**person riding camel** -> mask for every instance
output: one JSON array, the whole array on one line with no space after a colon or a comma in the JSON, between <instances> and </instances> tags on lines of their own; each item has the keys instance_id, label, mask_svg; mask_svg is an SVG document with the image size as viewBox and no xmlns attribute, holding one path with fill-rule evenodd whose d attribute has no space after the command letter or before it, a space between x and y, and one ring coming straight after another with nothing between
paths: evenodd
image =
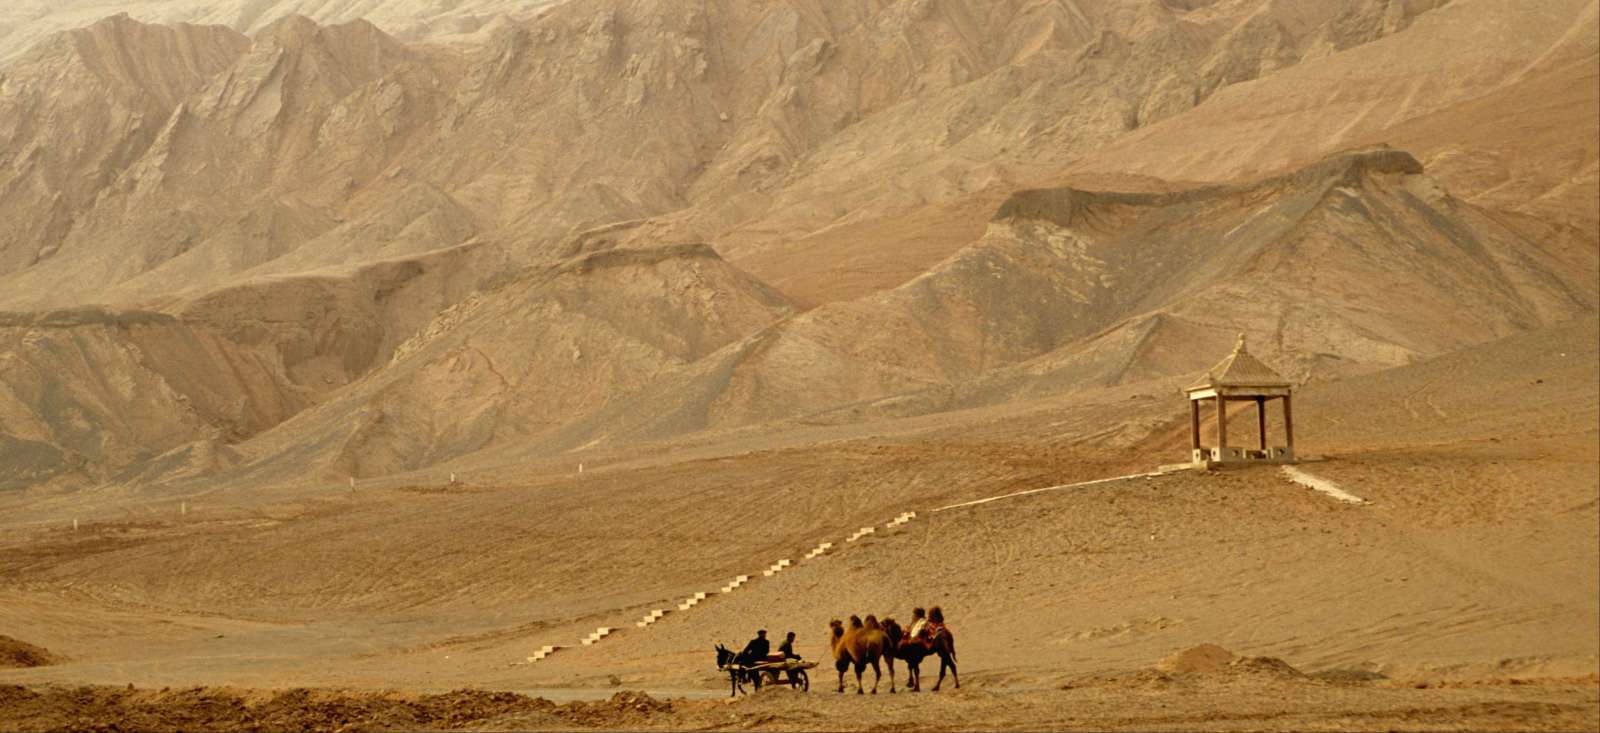
<instances>
[{"instance_id":1,"label":"person riding camel","mask_svg":"<svg viewBox=\"0 0 1600 733\"><path fill-rule=\"evenodd\" d=\"M926 639L926 643L931 647L941 634L945 633L945 622L944 615L940 606L933 606L928 613L927 623L924 628L924 634Z\"/></svg>"},{"instance_id":2,"label":"person riding camel","mask_svg":"<svg viewBox=\"0 0 1600 733\"><path fill-rule=\"evenodd\" d=\"M912 612L912 619L906 634L907 640L916 642L931 649L932 639L925 634L928 622L926 609L917 606Z\"/></svg>"}]
</instances>

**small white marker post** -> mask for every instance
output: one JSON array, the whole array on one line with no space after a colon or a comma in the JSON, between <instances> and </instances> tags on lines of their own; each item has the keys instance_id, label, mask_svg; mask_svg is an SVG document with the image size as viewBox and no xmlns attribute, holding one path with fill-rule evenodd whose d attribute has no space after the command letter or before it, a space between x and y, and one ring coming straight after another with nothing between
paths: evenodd
<instances>
[{"instance_id":1,"label":"small white marker post","mask_svg":"<svg viewBox=\"0 0 1600 733\"><path fill-rule=\"evenodd\" d=\"M73 518L73 530L76 532L79 528L79 521L77 518Z\"/></svg>"},{"instance_id":2,"label":"small white marker post","mask_svg":"<svg viewBox=\"0 0 1600 733\"><path fill-rule=\"evenodd\" d=\"M582 474L584 469L583 467L583 463L579 462L577 469L577 473L581 475Z\"/></svg>"},{"instance_id":3,"label":"small white marker post","mask_svg":"<svg viewBox=\"0 0 1600 733\"><path fill-rule=\"evenodd\" d=\"M457 483L456 475L453 471L450 475L449 483L453 485Z\"/></svg>"},{"instance_id":4,"label":"small white marker post","mask_svg":"<svg viewBox=\"0 0 1600 733\"><path fill-rule=\"evenodd\" d=\"M187 505L185 501L180 504L180 515L186 515L187 511Z\"/></svg>"},{"instance_id":5,"label":"small white marker post","mask_svg":"<svg viewBox=\"0 0 1600 733\"><path fill-rule=\"evenodd\" d=\"M354 491L356 488L356 480L353 476L349 478L349 486L351 491Z\"/></svg>"}]
</instances>

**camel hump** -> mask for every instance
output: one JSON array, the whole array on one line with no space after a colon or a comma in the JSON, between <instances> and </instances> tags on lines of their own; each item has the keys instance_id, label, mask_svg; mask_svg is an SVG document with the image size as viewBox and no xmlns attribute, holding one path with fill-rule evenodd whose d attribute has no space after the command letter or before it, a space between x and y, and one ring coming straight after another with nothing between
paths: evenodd
<instances>
[{"instance_id":1,"label":"camel hump","mask_svg":"<svg viewBox=\"0 0 1600 733\"><path fill-rule=\"evenodd\" d=\"M878 620L875 615L870 615L865 617L865 627L871 629L880 629L881 627Z\"/></svg>"}]
</instances>

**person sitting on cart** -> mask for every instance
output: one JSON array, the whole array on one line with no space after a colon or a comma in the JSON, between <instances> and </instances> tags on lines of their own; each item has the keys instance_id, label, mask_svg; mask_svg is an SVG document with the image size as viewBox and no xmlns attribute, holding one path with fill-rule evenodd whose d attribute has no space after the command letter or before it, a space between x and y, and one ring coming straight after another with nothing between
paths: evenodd
<instances>
[{"instance_id":1,"label":"person sitting on cart","mask_svg":"<svg viewBox=\"0 0 1600 733\"><path fill-rule=\"evenodd\" d=\"M770 653L770 643L766 636L766 630L762 629L757 631L757 636L748 643L739 656L747 664L756 664L766 661Z\"/></svg>"},{"instance_id":2,"label":"person sitting on cart","mask_svg":"<svg viewBox=\"0 0 1600 733\"><path fill-rule=\"evenodd\" d=\"M780 645L778 650L786 660L800 660L801 656L796 653L793 648L796 637L795 632L791 631L786 634L785 640Z\"/></svg>"}]
</instances>

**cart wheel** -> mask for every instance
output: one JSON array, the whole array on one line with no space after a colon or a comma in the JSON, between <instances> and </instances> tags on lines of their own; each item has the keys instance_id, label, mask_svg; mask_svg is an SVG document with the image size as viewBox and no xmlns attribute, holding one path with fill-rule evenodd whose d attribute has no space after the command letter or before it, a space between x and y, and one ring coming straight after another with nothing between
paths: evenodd
<instances>
[{"instance_id":1,"label":"cart wheel","mask_svg":"<svg viewBox=\"0 0 1600 733\"><path fill-rule=\"evenodd\" d=\"M797 670L797 678L801 690L808 692L809 690L809 678L807 672L803 670Z\"/></svg>"}]
</instances>

